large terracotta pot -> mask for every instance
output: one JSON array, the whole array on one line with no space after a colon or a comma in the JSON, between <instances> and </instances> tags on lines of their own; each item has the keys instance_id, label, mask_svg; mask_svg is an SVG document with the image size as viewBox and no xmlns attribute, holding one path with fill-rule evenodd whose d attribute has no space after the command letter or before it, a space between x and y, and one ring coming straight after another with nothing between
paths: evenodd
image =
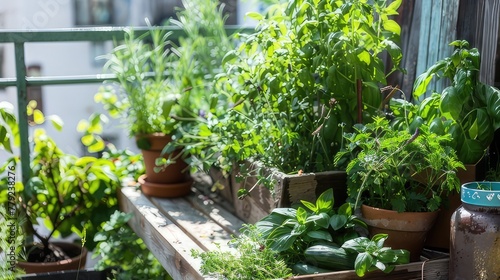
<instances>
[{"instance_id":1,"label":"large terracotta pot","mask_svg":"<svg viewBox=\"0 0 500 280\"><path fill-rule=\"evenodd\" d=\"M190 191L193 181L189 176L188 165L180 157L175 160L175 163L169 165L159 172L155 172L156 163L156 159L161 157L161 153L164 147L172 140L170 135L158 134L152 134L136 136L136 140L138 147L142 150L146 173L138 179L141 186L142 191L147 195L158 197L177 197L187 195ZM164 155L164 158L173 157L177 157L181 151L177 150L170 154Z\"/></svg>"},{"instance_id":2,"label":"large terracotta pot","mask_svg":"<svg viewBox=\"0 0 500 280\"><path fill-rule=\"evenodd\" d=\"M368 224L370 237L379 233L385 233L389 235L384 245L396 249L405 249L410 251L410 261L419 261L421 252L428 232L436 220L438 212L400 212L377 208L365 205L361 205L362 219Z\"/></svg>"},{"instance_id":3,"label":"large terracotta pot","mask_svg":"<svg viewBox=\"0 0 500 280\"><path fill-rule=\"evenodd\" d=\"M71 257L70 259L56 262L43 263L27 262L18 262L17 266L22 269L27 273L38 273L59 271L68 270L75 270L82 269L85 267L87 256L87 249L77 244L65 242L53 242L52 244L61 248L65 253Z\"/></svg>"}]
</instances>

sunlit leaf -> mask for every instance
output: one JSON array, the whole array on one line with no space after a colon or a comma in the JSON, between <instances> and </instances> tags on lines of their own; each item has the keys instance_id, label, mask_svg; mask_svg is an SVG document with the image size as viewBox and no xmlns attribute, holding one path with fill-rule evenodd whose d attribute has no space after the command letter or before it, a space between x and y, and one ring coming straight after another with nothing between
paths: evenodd
<instances>
[{"instance_id":1,"label":"sunlit leaf","mask_svg":"<svg viewBox=\"0 0 500 280\"><path fill-rule=\"evenodd\" d=\"M52 115L47 117L51 122L54 128L58 131L62 131L62 130L64 123L62 119L59 116L55 115Z\"/></svg>"},{"instance_id":2,"label":"sunlit leaf","mask_svg":"<svg viewBox=\"0 0 500 280\"><path fill-rule=\"evenodd\" d=\"M35 109L33 112L33 119L36 124L40 124L44 123L45 119L44 115L39 109Z\"/></svg>"}]
</instances>

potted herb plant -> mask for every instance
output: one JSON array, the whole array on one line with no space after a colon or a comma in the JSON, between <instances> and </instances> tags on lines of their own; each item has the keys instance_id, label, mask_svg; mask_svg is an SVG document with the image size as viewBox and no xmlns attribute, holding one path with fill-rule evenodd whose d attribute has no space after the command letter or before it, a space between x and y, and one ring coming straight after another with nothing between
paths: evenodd
<instances>
[{"instance_id":1,"label":"potted herb plant","mask_svg":"<svg viewBox=\"0 0 500 280\"><path fill-rule=\"evenodd\" d=\"M106 67L118 76L119 92L107 87L96 95L96 101L103 103L112 116L122 116L130 125L130 133L137 138L137 145L143 150L147 171L143 182L152 187L155 183L167 183L178 187L178 192L174 196L185 194L189 192L192 180L185 177L189 175L188 165L195 166L201 162L194 157L185 158L198 148L194 145L184 144L182 138L196 128L195 121L203 121L205 115L218 107L218 97L209 88L215 75L221 71L221 61L225 53L233 46L224 28L225 17L223 13L223 5L219 6L219 1L193 0L184 0L182 9L178 9L177 20L170 20L171 24L181 29L183 33L178 39L178 45L174 46L170 39L170 33L152 29L149 36L140 36L135 38L130 31L123 45L117 46L109 58ZM161 182L155 178L168 170L185 171L176 176L164 176L170 180ZM169 135L166 140L154 145L151 138L144 136L154 134L156 140L158 135ZM165 193L156 193L155 196L173 196ZM149 151L151 145L156 152L153 156Z\"/></svg>"},{"instance_id":2,"label":"potted herb plant","mask_svg":"<svg viewBox=\"0 0 500 280\"><path fill-rule=\"evenodd\" d=\"M112 161L103 158L85 157L79 157L64 153L43 129L35 129L33 136L33 150L30 157L31 171L30 178L26 184L21 183L13 178L18 161L18 157L14 155L0 169L1 178L0 191L0 202L13 212L26 219L23 225L23 232L25 239L25 261L17 263L18 267L29 273L75 269L83 268L86 260L87 248L92 250L95 243L91 240L86 241L86 236L93 236L99 228L100 224L108 219L117 203L116 190L120 185L119 179L114 172L115 166ZM2 131L6 131L6 137L3 141L3 147L14 146L13 141L16 137L17 121L12 113L4 108L0 111ZM68 242L55 241L54 237L68 237L76 232L82 240L79 244ZM42 113L31 106L27 111L34 116L34 122L41 125L46 119ZM53 122L59 118L51 118ZM56 127L62 127L60 123Z\"/></svg>"},{"instance_id":3,"label":"potted herb plant","mask_svg":"<svg viewBox=\"0 0 500 280\"><path fill-rule=\"evenodd\" d=\"M146 167L146 175L140 178L143 191L149 195L160 196L181 196L189 193L192 181L188 173L184 172L187 166L177 155L180 151L173 151L162 160L160 155L163 149L171 140L180 123L174 116L183 117L191 108L188 88L184 88L181 80L177 78L175 73L187 65L179 64L181 60L179 54L170 40L171 32L166 32L157 28L150 27L149 32L137 37L132 29L128 29L123 43L117 46L107 58L106 68L116 75L117 87L111 85L103 86L95 96L96 102L102 102L112 117L120 117L126 121L131 136L135 137L137 145L142 151ZM156 164L164 160L172 163L167 167L160 167Z\"/></svg>"},{"instance_id":4,"label":"potted herb plant","mask_svg":"<svg viewBox=\"0 0 500 280\"><path fill-rule=\"evenodd\" d=\"M437 216L437 212L447 194L458 191L460 184L457 174L457 170L464 167L457 157L456 153L448 144L451 140L450 135L438 135L430 131L428 126L424 124L411 133L409 126L404 129L397 129L391 125L388 119L381 117L375 117L373 123L355 126L355 132L345 134L346 143L345 149L336 155L336 163L347 162L348 188L348 197L356 209L361 208L363 218L370 227L371 235L382 232L389 234L388 245L394 248L407 248L410 252L412 261L418 260L428 231L432 226ZM411 218L416 220L406 221L411 214ZM427 219L426 223L419 219ZM396 245L397 240L403 242ZM419 226L414 228L408 226Z\"/></svg>"},{"instance_id":5,"label":"potted herb plant","mask_svg":"<svg viewBox=\"0 0 500 280\"><path fill-rule=\"evenodd\" d=\"M493 86L482 83L479 78L480 66L480 52L475 48L470 48L467 41L455 41L450 44L456 48L450 56L438 61L418 77L415 83L413 95L418 102L411 104L400 100L391 104L396 122L404 122L408 120L414 127L418 127L421 123L426 123L432 132L442 135L450 134L452 139L448 144L456 151L458 159L465 164L465 169L458 172L461 184L482 179L481 168L477 168L477 164L483 159L493 139L494 134L500 126L500 91ZM458 191L450 195L450 203L441 209L438 219L426 243L430 248L449 249L449 229L451 215L461 203ZM443 79L450 83L440 94L430 87L431 80Z\"/></svg>"},{"instance_id":6,"label":"potted herb plant","mask_svg":"<svg viewBox=\"0 0 500 280\"><path fill-rule=\"evenodd\" d=\"M457 152L458 158L466 164L476 164L482 159L491 143L495 132L500 126L500 91L493 86L482 83L479 78L480 64L480 52L475 48L470 48L468 42L463 41L455 41L450 44L455 47L455 51L448 57L438 61L425 72L420 75L415 82L413 94L416 100L421 100L416 116L421 117L424 121L436 128L436 133L449 133L452 137L450 144ZM433 94L422 100L426 93L436 92L428 86L433 79L445 79L451 84L438 95Z\"/></svg>"},{"instance_id":7,"label":"potted herb plant","mask_svg":"<svg viewBox=\"0 0 500 280\"><path fill-rule=\"evenodd\" d=\"M247 15L259 22L254 32L240 34L241 46L227 53L224 61L225 72L218 76L217 90L220 96L229 101L224 109L213 113L192 138L196 148L202 147L195 156L219 167L228 174L233 174L232 182L236 205L239 201L236 196L248 198L250 190L258 192L262 183L272 189L278 181L285 182L294 180L280 175L302 174L300 180L312 173L313 177L306 186L299 183L301 190L308 189L312 194L300 192L301 198L314 199L324 190L333 185L326 184L319 188L314 173L333 171L337 169L333 162L333 156L342 146L342 132L351 131L354 123L371 121L369 115L377 113L382 100L380 86L386 84L386 75L397 70L401 57L401 51L397 44L401 27L390 17L396 14L401 1L380 1L370 4L360 1L341 1L327 2L302 0L298 1L288 1L271 6L266 14L251 13ZM267 200L261 208L252 208L251 213L270 211L276 202L289 195L277 187L270 191L277 195ZM240 181L248 175L255 175L259 180L246 184ZM263 216L249 218L248 213L238 213L247 221L254 222ZM393 66L386 71L386 56ZM339 176L345 181L345 173L338 171ZM276 180L274 170L281 173Z\"/></svg>"}]
</instances>

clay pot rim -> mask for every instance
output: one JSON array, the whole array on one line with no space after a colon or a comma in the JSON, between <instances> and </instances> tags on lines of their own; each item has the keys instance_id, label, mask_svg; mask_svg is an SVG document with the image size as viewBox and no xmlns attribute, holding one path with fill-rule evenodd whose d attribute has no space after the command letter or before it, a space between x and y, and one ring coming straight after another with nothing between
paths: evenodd
<instances>
[{"instance_id":1,"label":"clay pot rim","mask_svg":"<svg viewBox=\"0 0 500 280\"><path fill-rule=\"evenodd\" d=\"M398 212L394 210L387 209L370 206L371 205L362 204L361 207L370 208L378 211L395 214L414 214L423 213L421 214L428 213L437 213L441 210L440 209L430 212L431 211L415 212L406 211L404 212Z\"/></svg>"},{"instance_id":2,"label":"clay pot rim","mask_svg":"<svg viewBox=\"0 0 500 280\"><path fill-rule=\"evenodd\" d=\"M189 184L187 183L191 184L195 181L193 179L189 178L182 182L176 183L166 183L168 184L160 183L156 183L150 182L147 180L147 176L145 173L138 178L138 182L142 185L146 184L147 185L153 187L162 188L166 186L175 186Z\"/></svg>"},{"instance_id":3,"label":"clay pot rim","mask_svg":"<svg viewBox=\"0 0 500 280\"><path fill-rule=\"evenodd\" d=\"M382 224L387 223L384 221L390 221L394 225L398 224L405 220L415 220L415 215L425 220L430 220L433 221L425 226L421 223L410 223L405 226L405 231L413 232L424 231L428 231L433 225L437 217L440 210L435 211L431 212L399 212L392 210L378 208L367 205L362 204L361 209L362 215L362 219L370 226L378 226L381 222ZM381 213L382 219L380 217L376 217L376 215L367 215L366 210L373 212ZM401 230L399 229L393 228L396 230Z\"/></svg>"}]
</instances>

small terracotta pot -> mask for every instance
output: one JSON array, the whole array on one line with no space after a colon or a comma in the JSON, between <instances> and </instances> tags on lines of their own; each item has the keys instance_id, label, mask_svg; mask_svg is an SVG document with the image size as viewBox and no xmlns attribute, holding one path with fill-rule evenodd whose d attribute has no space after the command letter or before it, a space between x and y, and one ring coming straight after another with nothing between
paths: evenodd
<instances>
[{"instance_id":1,"label":"small terracotta pot","mask_svg":"<svg viewBox=\"0 0 500 280\"><path fill-rule=\"evenodd\" d=\"M189 177L188 172L185 172L188 166L179 156L175 163L168 166L160 172L155 172L156 163L156 159L161 157L161 153L163 149L171 140L171 136L163 134L157 133L155 134L143 135L135 137L137 142L146 141L150 144L148 149L141 149L143 156L148 182L162 184L170 184L183 183L189 181ZM170 156L177 157L181 151L177 150L170 155L164 155L164 159ZM141 148L139 144L139 148Z\"/></svg>"},{"instance_id":2,"label":"small terracotta pot","mask_svg":"<svg viewBox=\"0 0 500 280\"><path fill-rule=\"evenodd\" d=\"M438 212L400 212L377 208L365 205L361 205L362 219L368 224L369 228L370 237L380 233L385 233L389 235L384 245L393 249L407 249L410 253L410 262L419 261L427 234L435 222Z\"/></svg>"},{"instance_id":3,"label":"small terracotta pot","mask_svg":"<svg viewBox=\"0 0 500 280\"><path fill-rule=\"evenodd\" d=\"M65 242L53 242L51 243L59 247L67 254L71 257L70 259L53 262L46 263L24 262L18 262L17 266L22 269L28 274L33 273L38 273L59 271L68 270L75 270L82 269L85 267L87 256L87 249L77 244Z\"/></svg>"}]
</instances>

